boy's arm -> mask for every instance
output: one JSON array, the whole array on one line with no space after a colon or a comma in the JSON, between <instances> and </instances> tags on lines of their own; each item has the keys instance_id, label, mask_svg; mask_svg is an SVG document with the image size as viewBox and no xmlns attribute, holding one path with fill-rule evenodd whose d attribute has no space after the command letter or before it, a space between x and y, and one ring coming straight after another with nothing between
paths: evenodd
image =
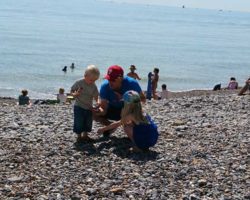
<instances>
[{"instance_id":1,"label":"boy's arm","mask_svg":"<svg viewBox=\"0 0 250 200\"><path fill-rule=\"evenodd\" d=\"M98 113L100 113L100 101L99 96L95 96L93 99L95 100L96 104L92 105L92 111Z\"/></svg>"},{"instance_id":2,"label":"boy's arm","mask_svg":"<svg viewBox=\"0 0 250 200\"><path fill-rule=\"evenodd\" d=\"M74 98L79 96L83 91L83 88L80 86L79 81L76 81L71 88L70 93Z\"/></svg>"},{"instance_id":3,"label":"boy's arm","mask_svg":"<svg viewBox=\"0 0 250 200\"><path fill-rule=\"evenodd\" d=\"M79 88L76 90L71 90L71 95L74 97L76 97L80 95L83 90L83 88Z\"/></svg>"},{"instance_id":4,"label":"boy's arm","mask_svg":"<svg viewBox=\"0 0 250 200\"><path fill-rule=\"evenodd\" d=\"M108 101L103 99L100 99L96 102L98 102L96 108L94 109L93 110L97 116L104 116L106 114L108 106Z\"/></svg>"}]
</instances>

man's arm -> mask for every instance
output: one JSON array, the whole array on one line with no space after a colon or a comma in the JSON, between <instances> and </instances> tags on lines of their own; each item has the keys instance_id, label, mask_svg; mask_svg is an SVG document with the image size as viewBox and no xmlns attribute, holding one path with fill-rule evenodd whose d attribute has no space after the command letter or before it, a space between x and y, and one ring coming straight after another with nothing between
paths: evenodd
<instances>
[{"instance_id":1,"label":"man's arm","mask_svg":"<svg viewBox=\"0 0 250 200\"><path fill-rule=\"evenodd\" d=\"M98 111L96 111L97 116L104 116L106 114L108 106L108 101L104 99L99 99L99 103L97 104L99 104Z\"/></svg>"}]
</instances>

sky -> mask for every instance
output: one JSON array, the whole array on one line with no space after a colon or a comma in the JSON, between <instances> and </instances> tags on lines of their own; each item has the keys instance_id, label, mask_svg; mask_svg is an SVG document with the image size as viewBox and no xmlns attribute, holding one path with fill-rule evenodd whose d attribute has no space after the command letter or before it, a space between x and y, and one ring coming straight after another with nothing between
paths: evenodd
<instances>
[{"instance_id":1,"label":"sky","mask_svg":"<svg viewBox=\"0 0 250 200\"><path fill-rule=\"evenodd\" d=\"M164 5L178 7L182 7L184 4L186 8L202 8L213 9L224 10L239 11L250 12L250 0L111 0L109 1L116 2L125 2L130 3L149 4Z\"/></svg>"}]
</instances>

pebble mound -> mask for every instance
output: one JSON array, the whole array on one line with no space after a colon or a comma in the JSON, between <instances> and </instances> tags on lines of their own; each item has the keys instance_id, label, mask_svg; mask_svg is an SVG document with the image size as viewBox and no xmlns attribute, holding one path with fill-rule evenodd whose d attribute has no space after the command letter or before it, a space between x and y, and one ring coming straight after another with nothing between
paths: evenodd
<instances>
[{"instance_id":1,"label":"pebble mound","mask_svg":"<svg viewBox=\"0 0 250 200\"><path fill-rule=\"evenodd\" d=\"M250 95L240 96L233 94L214 94L204 94L196 96L183 96L161 101L148 101L143 107L152 117L159 128L160 136L157 145L148 152L140 153L133 153L129 151L131 144L120 127L110 138L104 138L95 132L100 125L94 122L91 136L95 141L91 143L83 143L78 146L75 142L76 138L72 131L73 117L72 105L47 105L17 106L13 100L0 99L0 199L35 199L39 200L66 199L78 200L83 199L161 199L173 200L180 199L186 200L213 199L241 200L250 199L249 182L250 174L248 162L249 156L250 122Z\"/></svg>"}]
</instances>

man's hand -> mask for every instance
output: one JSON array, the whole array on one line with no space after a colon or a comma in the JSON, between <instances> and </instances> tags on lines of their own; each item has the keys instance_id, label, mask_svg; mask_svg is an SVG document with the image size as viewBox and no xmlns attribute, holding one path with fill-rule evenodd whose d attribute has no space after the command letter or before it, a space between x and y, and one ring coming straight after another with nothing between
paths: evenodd
<instances>
[{"instance_id":1,"label":"man's hand","mask_svg":"<svg viewBox=\"0 0 250 200\"><path fill-rule=\"evenodd\" d=\"M97 131L98 134L104 134L102 133L106 130L104 130L105 127L101 128L100 127Z\"/></svg>"}]
</instances>

